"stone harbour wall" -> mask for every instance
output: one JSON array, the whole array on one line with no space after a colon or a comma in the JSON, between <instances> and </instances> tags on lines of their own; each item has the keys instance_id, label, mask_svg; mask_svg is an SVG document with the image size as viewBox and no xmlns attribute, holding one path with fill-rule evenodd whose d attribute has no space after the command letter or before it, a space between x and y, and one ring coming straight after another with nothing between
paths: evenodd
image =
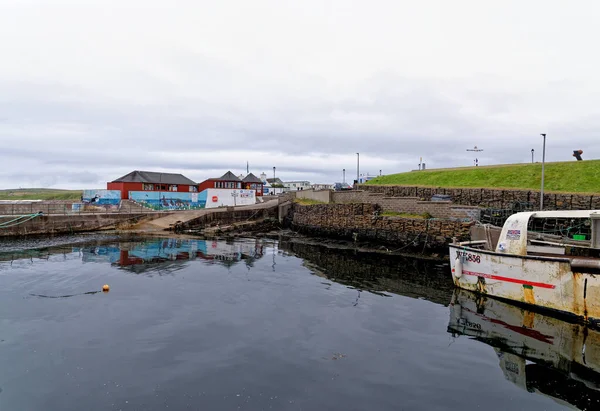
<instances>
[{"instance_id":1,"label":"stone harbour wall","mask_svg":"<svg viewBox=\"0 0 600 411\"><path fill-rule=\"evenodd\" d=\"M295 203L292 208L289 218L291 227L298 232L309 235L330 237L358 241L371 241L409 248L447 251L446 245L455 237L460 240L470 239L469 229L475 223L457 220L443 219L428 219L393 217L380 216L381 208L378 204L335 204L303 205Z\"/></svg>"},{"instance_id":2,"label":"stone harbour wall","mask_svg":"<svg viewBox=\"0 0 600 411\"><path fill-rule=\"evenodd\" d=\"M356 190L358 191L344 191L332 192L332 199L334 203L367 203L380 205L383 211L391 211L400 213L415 214L419 215L428 214L435 218L444 218L467 219L478 220L480 216L480 208L475 206L470 206L458 205L448 201L423 201L417 197L391 197L381 193L374 193L367 191Z\"/></svg>"},{"instance_id":3,"label":"stone harbour wall","mask_svg":"<svg viewBox=\"0 0 600 411\"><path fill-rule=\"evenodd\" d=\"M540 201L540 190L522 190L475 188L444 188L386 185L372 185L362 184L359 189L371 194L376 193L389 197L415 197L420 199L429 200L435 194L451 195L453 203L462 205L492 208L511 208L515 202L529 202L537 206ZM600 209L600 194L555 193L544 192L544 209L551 210L565 210Z\"/></svg>"},{"instance_id":4,"label":"stone harbour wall","mask_svg":"<svg viewBox=\"0 0 600 411\"><path fill-rule=\"evenodd\" d=\"M15 237L31 235L44 235L63 234L79 232L103 230L117 228L125 228L141 221L144 219L149 218L149 214L110 214L57 215L41 215L33 218L22 223L16 222L9 222L15 218L11 216L0 217L0 237Z\"/></svg>"}]
</instances>

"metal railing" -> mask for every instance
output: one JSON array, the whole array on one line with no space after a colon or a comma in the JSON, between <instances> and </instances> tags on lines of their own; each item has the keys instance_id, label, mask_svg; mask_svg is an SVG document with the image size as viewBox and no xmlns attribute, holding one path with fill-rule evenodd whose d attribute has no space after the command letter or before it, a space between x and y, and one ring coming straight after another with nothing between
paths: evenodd
<instances>
[{"instance_id":1,"label":"metal railing","mask_svg":"<svg viewBox=\"0 0 600 411\"><path fill-rule=\"evenodd\" d=\"M152 213L164 212L169 210L153 210L137 203L127 201L123 201L118 205L105 206L101 205L92 205L84 203L52 203L38 202L26 203L0 204L0 216L12 216L36 214L49 215L67 215L90 214L129 214Z\"/></svg>"}]
</instances>

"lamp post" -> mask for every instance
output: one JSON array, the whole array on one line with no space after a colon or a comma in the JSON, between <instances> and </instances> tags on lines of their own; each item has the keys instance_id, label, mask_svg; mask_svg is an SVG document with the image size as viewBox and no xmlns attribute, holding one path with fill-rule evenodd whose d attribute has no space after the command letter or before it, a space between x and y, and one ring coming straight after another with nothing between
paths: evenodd
<instances>
[{"instance_id":1,"label":"lamp post","mask_svg":"<svg viewBox=\"0 0 600 411\"><path fill-rule=\"evenodd\" d=\"M343 183L344 185L346 181L345 178L346 180L345 173L346 171L344 167L343 172Z\"/></svg>"},{"instance_id":2,"label":"lamp post","mask_svg":"<svg viewBox=\"0 0 600 411\"><path fill-rule=\"evenodd\" d=\"M531 150L532 164L534 163L534 149L532 148Z\"/></svg>"},{"instance_id":3,"label":"lamp post","mask_svg":"<svg viewBox=\"0 0 600 411\"><path fill-rule=\"evenodd\" d=\"M356 155L357 153L357 185L359 182L359 163L360 165L359 161L360 155L357 151Z\"/></svg>"},{"instance_id":4,"label":"lamp post","mask_svg":"<svg viewBox=\"0 0 600 411\"><path fill-rule=\"evenodd\" d=\"M546 138L546 134L544 133L539 134L543 137L543 143L542 164L542 170L541 183L540 204L540 210L543 210L544 206L544 188L545 166L545 152Z\"/></svg>"},{"instance_id":5,"label":"lamp post","mask_svg":"<svg viewBox=\"0 0 600 411\"><path fill-rule=\"evenodd\" d=\"M274 165L273 170L273 178L275 179L276 178L275 175L276 171L276 167Z\"/></svg>"}]
</instances>

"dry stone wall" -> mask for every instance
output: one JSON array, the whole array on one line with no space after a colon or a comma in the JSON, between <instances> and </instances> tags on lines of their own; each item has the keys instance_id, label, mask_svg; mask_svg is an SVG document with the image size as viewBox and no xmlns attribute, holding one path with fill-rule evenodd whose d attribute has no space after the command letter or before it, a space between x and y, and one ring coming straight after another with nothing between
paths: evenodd
<instances>
[{"instance_id":1,"label":"dry stone wall","mask_svg":"<svg viewBox=\"0 0 600 411\"><path fill-rule=\"evenodd\" d=\"M512 190L473 188L441 188L387 185L360 185L360 189L369 194L377 193L389 197L413 197L428 200L435 194L451 195L453 203L462 205L492 208L511 208L517 202L539 205L540 199L540 192L536 190ZM552 193L544 193L544 209L551 210L563 210L600 209L600 194Z\"/></svg>"},{"instance_id":2,"label":"dry stone wall","mask_svg":"<svg viewBox=\"0 0 600 411\"><path fill-rule=\"evenodd\" d=\"M381 207L376 204L338 204L306 205L294 204L291 213L291 224L292 228L304 234L360 241L372 241L410 248L422 249L426 248L446 251L447 244L455 237L460 240L465 240L469 238L469 229L475 223L455 220L406 218L396 217L386 217L379 215Z\"/></svg>"},{"instance_id":3,"label":"dry stone wall","mask_svg":"<svg viewBox=\"0 0 600 411\"><path fill-rule=\"evenodd\" d=\"M423 201L417 197L391 197L384 194L358 190L359 191L346 191L332 192L332 199L334 203L367 203L380 205L383 211L391 211L400 213L415 214L419 215L424 214L428 214L435 218L442 218L467 219L478 220L480 216L480 211L479 207L458 205L448 201Z\"/></svg>"}]
</instances>

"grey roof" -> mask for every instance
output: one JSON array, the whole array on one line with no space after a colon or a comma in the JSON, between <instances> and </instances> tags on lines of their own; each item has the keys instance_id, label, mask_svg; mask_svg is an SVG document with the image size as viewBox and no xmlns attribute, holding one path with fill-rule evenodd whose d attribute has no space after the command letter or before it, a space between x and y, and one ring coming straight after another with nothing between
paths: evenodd
<instances>
[{"instance_id":1,"label":"grey roof","mask_svg":"<svg viewBox=\"0 0 600 411\"><path fill-rule=\"evenodd\" d=\"M229 171L222 176L220 178L212 179L210 180L227 181L234 181L239 182L243 181L241 180L230 171Z\"/></svg>"},{"instance_id":2,"label":"grey roof","mask_svg":"<svg viewBox=\"0 0 600 411\"><path fill-rule=\"evenodd\" d=\"M253 174L251 173L247 175L242 181L248 183L258 183L262 184L262 180L261 180Z\"/></svg>"},{"instance_id":3,"label":"grey roof","mask_svg":"<svg viewBox=\"0 0 600 411\"><path fill-rule=\"evenodd\" d=\"M191 185L196 185L198 184L181 174L167 173L140 171L136 170L113 181L114 182L135 182L159 184Z\"/></svg>"}]
</instances>

